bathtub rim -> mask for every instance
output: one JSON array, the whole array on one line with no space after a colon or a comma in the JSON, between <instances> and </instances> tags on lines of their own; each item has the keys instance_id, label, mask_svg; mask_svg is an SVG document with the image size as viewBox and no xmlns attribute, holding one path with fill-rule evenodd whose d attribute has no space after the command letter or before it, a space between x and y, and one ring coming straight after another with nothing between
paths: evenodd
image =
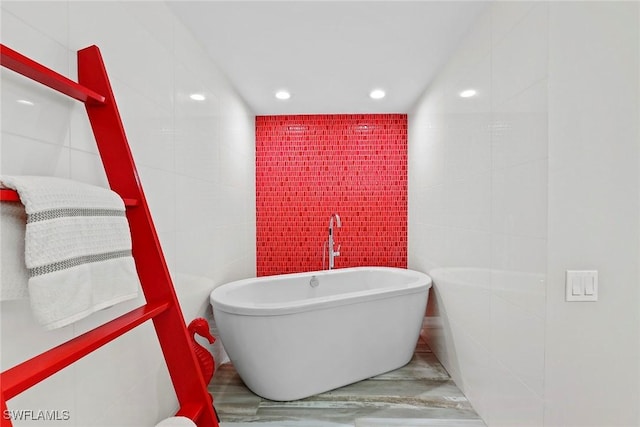
<instances>
[{"instance_id":1,"label":"bathtub rim","mask_svg":"<svg viewBox=\"0 0 640 427\"><path fill-rule=\"evenodd\" d=\"M432 278L428 275L420 271L396 267L362 266L328 270L323 270L248 278L226 283L217 287L211 291L209 300L214 312L218 310L227 313L248 316L279 316L315 310L320 310L345 305L362 303L369 301L390 298L398 296L428 292L433 283ZM247 286L258 281L266 282L277 277L285 277L289 278L319 276L365 270L370 271L377 271L396 272L414 277L414 281L402 287L397 288L389 287L364 291L357 291L288 302L231 304L223 300L228 292L243 286Z\"/></svg>"}]
</instances>

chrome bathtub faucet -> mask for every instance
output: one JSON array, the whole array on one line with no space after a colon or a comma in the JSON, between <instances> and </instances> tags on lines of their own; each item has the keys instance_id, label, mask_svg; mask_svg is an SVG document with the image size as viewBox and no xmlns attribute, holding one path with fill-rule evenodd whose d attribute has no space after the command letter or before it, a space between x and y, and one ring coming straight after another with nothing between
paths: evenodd
<instances>
[{"instance_id":1,"label":"chrome bathtub faucet","mask_svg":"<svg viewBox=\"0 0 640 427\"><path fill-rule=\"evenodd\" d=\"M329 268L330 270L334 268L334 262L336 257L340 256L340 244L337 250L334 249L335 244L334 242L333 235L334 217L336 221L336 227L341 229L341 222L340 217L337 213L333 213L330 218L329 224L328 237L328 256Z\"/></svg>"}]
</instances>

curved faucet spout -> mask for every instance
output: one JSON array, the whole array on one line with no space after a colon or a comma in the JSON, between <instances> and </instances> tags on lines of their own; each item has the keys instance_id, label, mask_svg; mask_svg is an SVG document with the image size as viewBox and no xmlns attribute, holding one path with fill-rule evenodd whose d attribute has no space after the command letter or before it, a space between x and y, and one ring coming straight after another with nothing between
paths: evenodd
<instances>
[{"instance_id":1,"label":"curved faucet spout","mask_svg":"<svg viewBox=\"0 0 640 427\"><path fill-rule=\"evenodd\" d=\"M333 229L333 223L334 217L336 220L336 226L339 228L341 228L341 221L340 217L337 213L333 213L331 216L329 224L330 233Z\"/></svg>"}]
</instances>

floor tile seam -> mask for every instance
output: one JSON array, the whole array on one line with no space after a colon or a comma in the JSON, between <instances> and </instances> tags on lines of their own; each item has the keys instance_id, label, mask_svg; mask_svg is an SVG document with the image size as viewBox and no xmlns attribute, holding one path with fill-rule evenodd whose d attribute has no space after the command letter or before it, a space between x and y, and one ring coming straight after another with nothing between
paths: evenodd
<instances>
[{"instance_id":1,"label":"floor tile seam","mask_svg":"<svg viewBox=\"0 0 640 427\"><path fill-rule=\"evenodd\" d=\"M373 407L381 405L396 407L435 408L473 410L468 401L454 402L446 398L446 396L417 396L359 395L357 396L341 396L336 399L322 399L306 402L309 404L287 404L286 402L282 404L262 401L258 406L258 411L263 408L273 409L280 408L292 411L314 410L323 410L328 409L328 404L336 408L345 409L356 407Z\"/></svg>"},{"instance_id":2,"label":"floor tile seam","mask_svg":"<svg viewBox=\"0 0 640 427\"><path fill-rule=\"evenodd\" d=\"M436 383L444 383L448 382L453 381L450 376L444 377L444 376L440 378L436 377L419 377L405 378L398 376L399 377L377 378L370 378L369 381L380 381L381 385L386 382L401 381L414 381L419 382L428 381Z\"/></svg>"},{"instance_id":3,"label":"floor tile seam","mask_svg":"<svg viewBox=\"0 0 640 427\"><path fill-rule=\"evenodd\" d=\"M377 378L375 377L364 380L370 383L374 383L379 382L383 384L390 382L401 382L405 383L409 382L422 383L432 383L435 385L442 385L442 383L447 383L456 384L451 377L447 376L446 378Z\"/></svg>"}]
</instances>

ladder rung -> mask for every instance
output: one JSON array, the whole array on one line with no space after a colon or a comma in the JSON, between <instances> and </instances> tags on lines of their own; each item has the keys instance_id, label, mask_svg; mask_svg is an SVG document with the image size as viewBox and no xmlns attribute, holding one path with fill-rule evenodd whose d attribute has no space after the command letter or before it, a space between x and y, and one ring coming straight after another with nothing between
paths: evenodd
<instances>
[{"instance_id":1,"label":"ladder rung","mask_svg":"<svg viewBox=\"0 0 640 427\"><path fill-rule=\"evenodd\" d=\"M82 102L93 102L101 104L105 103L105 97L36 62L4 45L0 45L0 59L1 65L47 86L55 90Z\"/></svg>"},{"instance_id":2,"label":"ladder rung","mask_svg":"<svg viewBox=\"0 0 640 427\"><path fill-rule=\"evenodd\" d=\"M14 190L8 189L0 189L0 201L19 202L20 200L18 193ZM137 199L127 198L123 198L126 207L134 207L139 205L139 201Z\"/></svg>"},{"instance_id":3,"label":"ladder rung","mask_svg":"<svg viewBox=\"0 0 640 427\"><path fill-rule=\"evenodd\" d=\"M14 190L6 189L0 189L0 201L17 202L21 201L20 200L18 193Z\"/></svg>"},{"instance_id":4,"label":"ladder rung","mask_svg":"<svg viewBox=\"0 0 640 427\"><path fill-rule=\"evenodd\" d=\"M1 385L4 399L8 400L62 369L148 320L157 316L169 308L170 302L160 302L162 303L147 304L131 311L113 320L28 360L1 373Z\"/></svg>"},{"instance_id":5,"label":"ladder rung","mask_svg":"<svg viewBox=\"0 0 640 427\"><path fill-rule=\"evenodd\" d=\"M0 44L0 64L14 71L84 103L110 187L120 195L133 196L133 199L124 199L126 206L139 206L127 212L138 274L147 301L163 301L159 303L149 303L71 340L0 373L0 411L7 410L5 402L153 317L156 334L166 362L181 409L179 413L195 421L202 427L215 427L219 425L211 398L201 378L179 304L137 172L101 54L97 46L90 46L78 51L78 83ZM0 200L19 202L18 193L2 190ZM11 420L0 416L0 427L11 427Z\"/></svg>"}]
</instances>

